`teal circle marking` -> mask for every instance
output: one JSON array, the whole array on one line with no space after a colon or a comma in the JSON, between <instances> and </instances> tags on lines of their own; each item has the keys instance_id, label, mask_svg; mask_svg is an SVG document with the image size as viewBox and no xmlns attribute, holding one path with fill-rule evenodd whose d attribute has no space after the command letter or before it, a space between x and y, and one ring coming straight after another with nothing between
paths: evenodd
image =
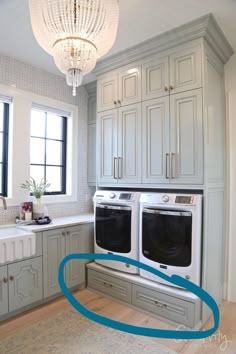
<instances>
[{"instance_id":1,"label":"teal circle marking","mask_svg":"<svg viewBox=\"0 0 236 354\"><path fill-rule=\"evenodd\" d=\"M135 260L123 256L107 254L98 254L82 253L80 254L72 254L65 257L60 264L59 268L58 279L61 289L67 299L76 310L89 319L106 326L125 332L137 335L161 338L180 339L185 339L189 340L207 338L216 332L219 326L219 321L220 317L219 313L219 309L214 299L203 289L191 282L177 275L168 276L159 271L154 268ZM171 283L186 289L198 296L201 300L205 302L212 311L214 319L214 326L210 329L201 332L189 330L187 331L169 330L159 329L140 327L119 322L97 314L89 310L78 302L67 287L64 278L64 270L66 263L72 260L75 260L80 259L93 260L97 259L104 260L111 260L126 263L141 268L162 278Z\"/></svg>"}]
</instances>

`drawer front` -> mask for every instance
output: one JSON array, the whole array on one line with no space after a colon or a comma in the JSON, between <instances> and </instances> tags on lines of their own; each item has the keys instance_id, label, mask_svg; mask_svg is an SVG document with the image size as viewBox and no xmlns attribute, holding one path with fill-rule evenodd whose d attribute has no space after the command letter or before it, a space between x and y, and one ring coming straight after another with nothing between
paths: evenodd
<instances>
[{"instance_id":1,"label":"drawer front","mask_svg":"<svg viewBox=\"0 0 236 354\"><path fill-rule=\"evenodd\" d=\"M122 280L103 274L99 272L88 269L88 288L92 289L97 290L103 293L128 303L131 303L131 284Z\"/></svg>"},{"instance_id":2,"label":"drawer front","mask_svg":"<svg viewBox=\"0 0 236 354\"><path fill-rule=\"evenodd\" d=\"M164 294L160 292L148 289L144 287L133 285L132 296L132 303L133 305L173 321L179 323L183 324L190 327L194 327L194 315L195 313L194 308L195 304L175 297Z\"/></svg>"}]
</instances>

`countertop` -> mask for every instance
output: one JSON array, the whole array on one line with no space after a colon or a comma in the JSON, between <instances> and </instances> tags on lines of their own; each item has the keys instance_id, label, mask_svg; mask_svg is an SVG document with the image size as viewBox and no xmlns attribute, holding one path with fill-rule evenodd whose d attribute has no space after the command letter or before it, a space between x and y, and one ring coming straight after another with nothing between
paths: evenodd
<instances>
[{"instance_id":1,"label":"countertop","mask_svg":"<svg viewBox=\"0 0 236 354\"><path fill-rule=\"evenodd\" d=\"M16 226L22 229L34 232L44 231L57 228L66 227L75 225L79 224L92 223L94 222L94 215L95 214L92 213L88 214L84 214L73 216L66 217L54 218L50 224L42 225L18 225Z\"/></svg>"}]
</instances>

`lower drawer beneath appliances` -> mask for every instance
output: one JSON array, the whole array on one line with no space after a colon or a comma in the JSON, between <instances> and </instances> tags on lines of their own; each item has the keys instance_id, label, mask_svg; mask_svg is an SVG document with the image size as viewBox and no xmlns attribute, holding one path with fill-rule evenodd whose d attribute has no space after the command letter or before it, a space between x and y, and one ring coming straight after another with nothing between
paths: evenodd
<instances>
[{"instance_id":1,"label":"lower drawer beneath appliances","mask_svg":"<svg viewBox=\"0 0 236 354\"><path fill-rule=\"evenodd\" d=\"M188 301L156 291L137 285L133 285L132 292L132 304L147 311L181 324L191 327L194 327L196 321L195 315L196 305L198 308L199 303L188 302Z\"/></svg>"},{"instance_id":2,"label":"lower drawer beneath appliances","mask_svg":"<svg viewBox=\"0 0 236 354\"><path fill-rule=\"evenodd\" d=\"M131 284L127 282L120 279L114 278L106 274L103 274L99 272L89 269L88 270L88 285L87 283L88 288L96 290L113 297L128 303L131 303Z\"/></svg>"}]
</instances>

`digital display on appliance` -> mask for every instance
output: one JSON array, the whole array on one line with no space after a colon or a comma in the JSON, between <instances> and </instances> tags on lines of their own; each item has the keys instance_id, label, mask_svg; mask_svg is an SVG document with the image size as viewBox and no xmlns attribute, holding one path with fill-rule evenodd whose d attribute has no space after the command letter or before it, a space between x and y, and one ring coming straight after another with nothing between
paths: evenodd
<instances>
[{"instance_id":1,"label":"digital display on appliance","mask_svg":"<svg viewBox=\"0 0 236 354\"><path fill-rule=\"evenodd\" d=\"M132 195L131 193L121 193L119 199L122 200L130 200Z\"/></svg>"},{"instance_id":2,"label":"digital display on appliance","mask_svg":"<svg viewBox=\"0 0 236 354\"><path fill-rule=\"evenodd\" d=\"M187 204L191 204L191 198L193 197L189 196L176 196L175 203Z\"/></svg>"}]
</instances>

